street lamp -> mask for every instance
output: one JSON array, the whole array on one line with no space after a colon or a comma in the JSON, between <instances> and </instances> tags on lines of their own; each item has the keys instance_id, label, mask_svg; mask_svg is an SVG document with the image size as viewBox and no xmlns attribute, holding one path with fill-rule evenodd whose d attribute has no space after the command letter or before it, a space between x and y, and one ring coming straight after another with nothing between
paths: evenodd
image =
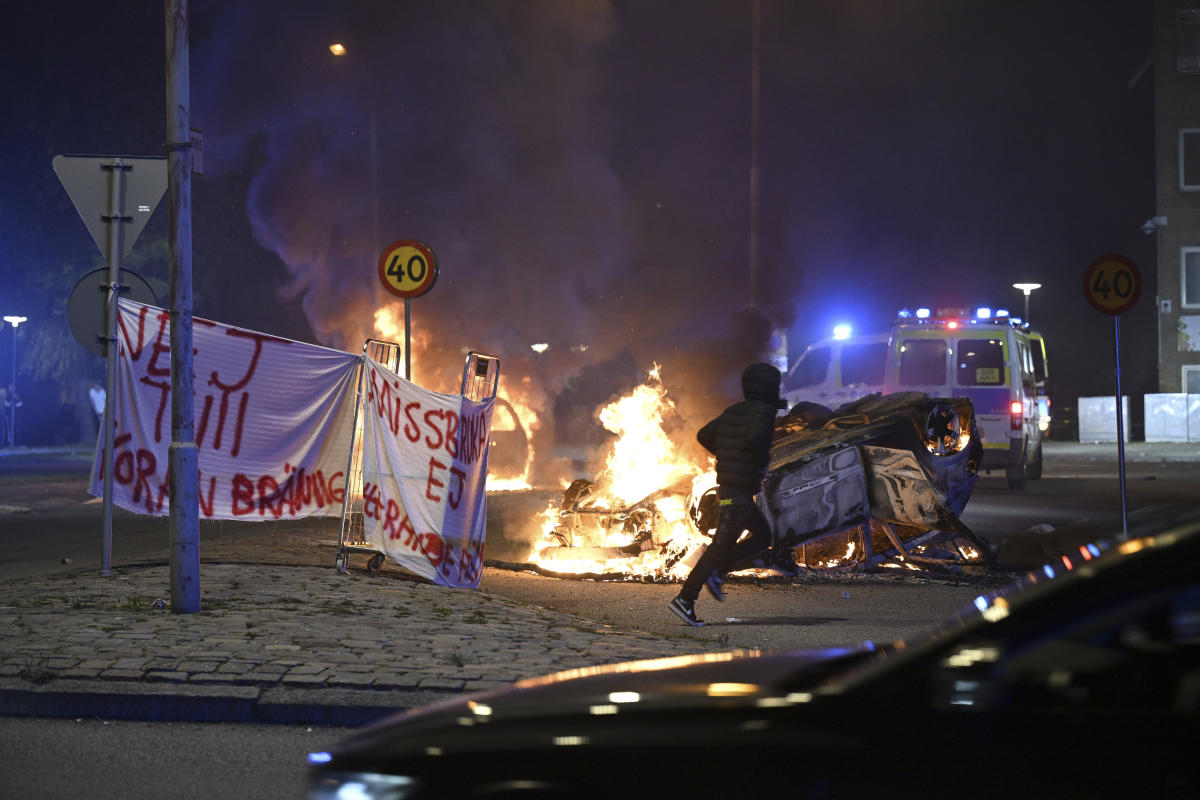
<instances>
[{"instance_id":1,"label":"street lamp","mask_svg":"<svg viewBox=\"0 0 1200 800\"><path fill-rule=\"evenodd\" d=\"M12 381L10 385L9 394L6 400L10 408L8 419L9 426L8 439L10 446L15 446L15 418L17 403L15 388L16 374L17 369L16 348L17 329L20 324L27 321L27 316L5 315L2 320L11 324L13 329L13 338Z\"/></svg>"},{"instance_id":2,"label":"street lamp","mask_svg":"<svg viewBox=\"0 0 1200 800\"><path fill-rule=\"evenodd\" d=\"M1029 312L1029 299L1032 292L1037 289L1041 288L1041 284L1037 283L1014 283L1012 287L1022 291L1024 295L1025 311L1023 319L1028 324L1030 319Z\"/></svg>"}]
</instances>

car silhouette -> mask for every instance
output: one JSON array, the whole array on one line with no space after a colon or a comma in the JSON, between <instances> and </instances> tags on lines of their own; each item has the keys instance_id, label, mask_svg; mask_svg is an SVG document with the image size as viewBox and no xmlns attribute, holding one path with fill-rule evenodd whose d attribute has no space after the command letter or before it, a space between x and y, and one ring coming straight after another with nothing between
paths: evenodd
<instances>
[{"instance_id":1,"label":"car silhouette","mask_svg":"<svg viewBox=\"0 0 1200 800\"><path fill-rule=\"evenodd\" d=\"M328 752L310 754L310 798L749 796L761 791L806 798L973 797L1200 797L1200 761L1192 754L1200 733L1200 512L1188 509L1131 526L1129 538L1086 545L1005 588L979 597L953 617L913 640L814 651L717 653L572 670L406 712L357 732Z\"/></svg>"}]
</instances>

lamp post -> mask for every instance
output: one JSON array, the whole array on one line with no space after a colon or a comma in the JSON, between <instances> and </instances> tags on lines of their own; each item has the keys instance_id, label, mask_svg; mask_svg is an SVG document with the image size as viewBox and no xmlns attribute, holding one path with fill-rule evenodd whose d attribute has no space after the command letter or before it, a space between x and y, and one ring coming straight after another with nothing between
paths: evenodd
<instances>
[{"instance_id":1,"label":"lamp post","mask_svg":"<svg viewBox=\"0 0 1200 800\"><path fill-rule=\"evenodd\" d=\"M1032 292L1037 289L1041 288L1041 284L1037 283L1014 283L1012 287L1022 291L1024 295L1024 320L1028 325L1029 321L1029 299Z\"/></svg>"},{"instance_id":2,"label":"lamp post","mask_svg":"<svg viewBox=\"0 0 1200 800\"><path fill-rule=\"evenodd\" d=\"M15 446L15 420L17 401L15 389L17 366L17 350L16 343L18 325L28 320L25 316L7 315L2 318L13 326L12 363L12 381L10 385L10 394L7 399L10 409L8 420L9 427L8 436L9 446Z\"/></svg>"},{"instance_id":3,"label":"lamp post","mask_svg":"<svg viewBox=\"0 0 1200 800\"><path fill-rule=\"evenodd\" d=\"M369 139L370 161L369 165L372 194L372 231L371 252L375 253L380 248L379 226L379 200L375 102L373 86L368 84ZM348 51L344 44L339 42L333 42L328 48L331 54L338 60L347 56Z\"/></svg>"}]
</instances>

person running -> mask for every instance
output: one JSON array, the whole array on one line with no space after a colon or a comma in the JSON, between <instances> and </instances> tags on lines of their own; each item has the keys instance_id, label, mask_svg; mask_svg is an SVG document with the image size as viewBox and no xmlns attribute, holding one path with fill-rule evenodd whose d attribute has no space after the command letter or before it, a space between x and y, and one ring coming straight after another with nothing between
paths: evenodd
<instances>
[{"instance_id":1,"label":"person running","mask_svg":"<svg viewBox=\"0 0 1200 800\"><path fill-rule=\"evenodd\" d=\"M685 580L680 592L669 604L670 610L689 625L697 626L705 624L696 615L694 605L701 587L706 585L716 600L723 600L722 579L730 566L769 548L771 544L771 532L767 521L754 502L767 470L777 410L787 405L780 395L781 374L777 368L767 363L754 363L744 370L741 380L744 399L730 406L698 431L697 439L716 459L719 506L718 525L712 541ZM750 533L746 539L738 541L744 531Z\"/></svg>"}]
</instances>

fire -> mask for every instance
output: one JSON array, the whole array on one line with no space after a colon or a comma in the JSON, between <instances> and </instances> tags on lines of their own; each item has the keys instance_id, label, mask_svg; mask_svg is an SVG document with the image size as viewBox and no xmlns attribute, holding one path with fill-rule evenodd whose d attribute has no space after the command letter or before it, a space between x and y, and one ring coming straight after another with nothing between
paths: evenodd
<instances>
[{"instance_id":1,"label":"fire","mask_svg":"<svg viewBox=\"0 0 1200 800\"><path fill-rule=\"evenodd\" d=\"M623 504L627 505L645 497L648 489L669 486L700 471L697 467L679 457L673 444L663 430L664 415L674 410L674 404L667 396L659 376L659 366L655 364L646 383L635 388L631 394L617 400L600 410L598 417L604 428L618 435L602 477L607 479L608 491Z\"/></svg>"},{"instance_id":2,"label":"fire","mask_svg":"<svg viewBox=\"0 0 1200 800\"><path fill-rule=\"evenodd\" d=\"M539 429L541 424L540 419L531 406L526 393L510 390L502 377L497 395L507 406L499 404L493 409L492 431L494 443L501 435L515 435L523 431L526 448L523 469L519 475L511 477L499 477L490 470L486 480L486 491L510 491L527 490L532 488L529 479L535 453L531 438L533 432Z\"/></svg>"},{"instance_id":3,"label":"fire","mask_svg":"<svg viewBox=\"0 0 1200 800\"><path fill-rule=\"evenodd\" d=\"M403 349L405 337L403 307L398 302L377 308L373 316L375 331L379 339L400 344L401 349L400 374L404 374L404 362ZM432 332L425 328L414 328L410 333L412 351L409 358L412 369L411 381L417 382L418 371L417 366L419 354L427 352L431 341Z\"/></svg>"},{"instance_id":4,"label":"fire","mask_svg":"<svg viewBox=\"0 0 1200 800\"><path fill-rule=\"evenodd\" d=\"M646 381L627 395L599 409L597 418L607 430L617 435L596 484L582 479L565 488L563 503L551 503L543 514L543 540L535 547L534 562L545 568L558 573L623 574L631 577L684 578L708 540L693 523L694 508L704 492L716 484L711 462L700 466L681 453L663 429L664 421L675 408L661 381L658 364L653 366Z\"/></svg>"}]
</instances>

